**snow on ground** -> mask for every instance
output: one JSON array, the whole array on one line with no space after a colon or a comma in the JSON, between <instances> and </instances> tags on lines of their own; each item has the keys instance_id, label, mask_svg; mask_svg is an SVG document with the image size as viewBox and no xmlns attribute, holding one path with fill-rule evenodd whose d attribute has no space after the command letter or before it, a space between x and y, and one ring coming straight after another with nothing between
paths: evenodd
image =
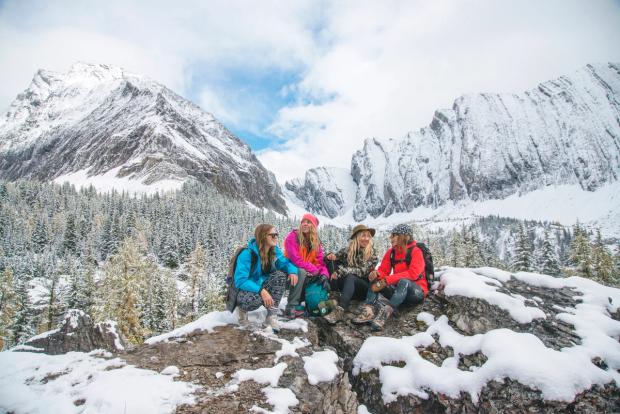
<instances>
[{"instance_id":1,"label":"snow on ground","mask_svg":"<svg viewBox=\"0 0 620 414\"><path fill-rule=\"evenodd\" d=\"M479 202L466 201L446 204L435 209L428 207L420 207L406 213L396 213L386 217L382 215L375 218L368 216L363 222L367 225L382 230L387 230L399 223L405 222L434 220L442 227L449 227L456 220L465 220L492 215L521 219L557 222L567 226L572 225L577 221L593 226L600 226L604 235L620 237L620 182L615 182L602 187L594 192L584 191L577 185L550 186L521 195L516 194L501 200L490 200ZM353 210L351 205L343 215L332 219L325 216L317 216L322 224L330 224L340 227L345 227L356 224L352 214ZM289 192L285 192L287 206L294 216L303 216L303 204Z\"/></svg>"},{"instance_id":2,"label":"snow on ground","mask_svg":"<svg viewBox=\"0 0 620 414\"><path fill-rule=\"evenodd\" d=\"M98 352L94 351L89 354L77 352L72 352L62 355L52 355L5 351L0 354L0 412L35 413L136 413L172 413L177 405L194 403L194 399L191 394L197 389L196 385L172 380L172 376L164 375L127 365L120 358L104 359L96 357Z\"/></svg>"},{"instance_id":3,"label":"snow on ground","mask_svg":"<svg viewBox=\"0 0 620 414\"><path fill-rule=\"evenodd\" d=\"M314 352L311 356L303 357L304 362L304 368L308 376L308 381L311 385L315 385L321 382L331 381L338 375L338 368L337 364L338 360L338 356L333 350L322 351Z\"/></svg>"},{"instance_id":4,"label":"snow on ground","mask_svg":"<svg viewBox=\"0 0 620 414\"><path fill-rule=\"evenodd\" d=\"M145 343L150 345L159 342L180 337L197 330L205 330L212 333L215 327L238 323L237 316L227 311L215 312L211 312L194 321L180 327L172 331L146 339Z\"/></svg>"},{"instance_id":5,"label":"snow on ground","mask_svg":"<svg viewBox=\"0 0 620 414\"><path fill-rule=\"evenodd\" d=\"M565 287L574 288L582 302L556 317L573 325L577 334L582 338L582 344L564 348L559 351L546 347L536 336L528 333L519 333L506 329L498 329L472 336L461 335L451 328L445 315L435 316L428 313L420 313L417 318L428 325L427 331L400 338L372 337L367 339L354 359L354 375L375 369L379 371L384 402L389 403L401 395L411 394L428 399L428 389L457 399L460 392L468 392L475 403L483 387L489 381L510 378L542 392L543 398L549 400L572 401L577 394L597 384L604 384L614 381L620 385L620 342L620 323L609 316L620 308L620 289L610 288L589 280L577 277L562 279L531 273L521 272L510 276L529 284L554 289ZM489 294L495 285L507 281L508 273L491 268L469 269L449 268L441 273L441 281L447 294L475 297L493 303L498 302L497 297ZM437 336L440 346L453 348L454 357L446 358L440 367L422 358L415 347L426 347L436 342L433 335ZM476 354L482 352L488 359L482 366L466 371L458 368L460 356ZM499 303L519 310L511 315L517 320L528 316L521 303L503 298ZM594 365L590 360L599 356L610 369L604 370ZM388 365L400 361L406 362L403 367ZM467 287L478 276L481 282Z\"/></svg>"},{"instance_id":6,"label":"snow on ground","mask_svg":"<svg viewBox=\"0 0 620 414\"><path fill-rule=\"evenodd\" d=\"M130 194L153 194L157 192L166 192L180 189L184 182L179 180L166 179L158 181L151 185L143 184L140 180L127 177L118 177L117 174L122 167L120 166L100 175L88 176L89 169L72 172L55 178L53 182L61 185L66 182L73 185L77 188L88 187L91 185L99 192L104 193L114 190L118 192L126 192Z\"/></svg>"}]
</instances>

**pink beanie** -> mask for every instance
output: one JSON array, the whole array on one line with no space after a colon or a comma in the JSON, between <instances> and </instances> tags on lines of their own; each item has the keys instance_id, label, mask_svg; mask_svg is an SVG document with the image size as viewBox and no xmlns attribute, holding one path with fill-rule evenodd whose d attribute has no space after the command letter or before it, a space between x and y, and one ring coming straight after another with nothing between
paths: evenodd
<instances>
[{"instance_id":1,"label":"pink beanie","mask_svg":"<svg viewBox=\"0 0 620 414\"><path fill-rule=\"evenodd\" d=\"M313 215L311 213L308 213L304 214L301 220L302 221L305 219L309 220L315 227L316 228L318 228L318 224L319 222L317 218Z\"/></svg>"}]
</instances>

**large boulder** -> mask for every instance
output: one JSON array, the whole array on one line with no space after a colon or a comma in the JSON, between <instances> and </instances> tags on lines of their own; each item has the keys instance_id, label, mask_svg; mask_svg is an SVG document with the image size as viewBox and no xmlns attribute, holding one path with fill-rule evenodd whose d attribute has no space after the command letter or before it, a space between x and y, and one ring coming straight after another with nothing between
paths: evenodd
<instances>
[{"instance_id":1,"label":"large boulder","mask_svg":"<svg viewBox=\"0 0 620 414\"><path fill-rule=\"evenodd\" d=\"M114 352L124 349L125 344L122 338L117 332L115 322L110 321L94 324L90 316L80 310L72 309L67 312L58 328L43 333L29 339L25 344L24 350L30 351L35 350L52 355L63 354L71 351L88 352L97 349L103 349Z\"/></svg>"},{"instance_id":2,"label":"large boulder","mask_svg":"<svg viewBox=\"0 0 620 414\"><path fill-rule=\"evenodd\" d=\"M455 355L454 346L432 325L441 323L441 317L449 328L467 340L491 333L527 336L535 342L540 341L539 349L552 353L564 350L566 355L581 347L591 347L593 343L582 338L575 328L576 321L569 323L571 315L577 318L580 311L591 312L592 296L560 283L553 287L538 283L525 283L531 274L507 275L501 281L488 277L488 269L471 269L465 271L473 278L478 277L496 293L523 305L520 309L538 316L529 321L509 306L498 306L499 300L468 296L465 290L444 289L449 277L456 277L465 272L449 269L438 290L430 295L422 305L399 310L398 314L389 320L383 332L372 332L369 326L353 325L349 319L332 326L322 319L316 320L321 345L334 347L344 362L345 370L352 374L350 380L360 404L364 404L371 412L392 413L460 412L481 413L525 412L620 412L620 390L614 381L585 386L584 390L575 394L573 399L545 397L543 385L533 386L519 377L517 368L503 376L487 381L475 397L464 391L450 396L430 387L419 386L422 372L414 372L408 384L405 373L413 365L431 367L402 355L402 348L411 347L418 355L438 368L453 364L457 374L473 372L479 369L494 369L485 365L490 357L479 351L469 354L460 353ZM615 337L615 349L609 350L610 361L594 356L590 365L582 367L584 372L600 369L602 375L618 376L618 370L607 366L620 345ZM602 302L608 302L610 310L602 318L620 332L618 309L619 290L608 288L614 297L602 297ZM391 355L376 363L375 369L360 369L360 354L381 354L381 345L363 350L372 340L377 344L385 344L384 352ZM391 374L402 375L402 388L397 392L386 396L385 383ZM558 382L559 393L565 392L566 384ZM397 346L388 349L389 341L400 341ZM437 382L449 383L455 378L445 378ZM554 284L550 277L546 284ZM430 333L423 341L419 338ZM496 358L489 366L498 363Z\"/></svg>"},{"instance_id":3,"label":"large boulder","mask_svg":"<svg viewBox=\"0 0 620 414\"><path fill-rule=\"evenodd\" d=\"M357 414L358 402L349 382L349 375L343 368L343 360L335 355L337 373L330 379L311 384L305 366L308 358L330 350L318 345L317 328L312 321L298 323L303 329L283 329L276 335L268 329L257 326L242 328L234 324L217 327L212 331L198 329L182 335L133 348L119 355L129 363L142 368L163 371L172 365L178 373L178 380L200 384L203 388L197 392L197 404L177 407L177 413L222 413L253 412L252 407L278 411L268 400L268 394L291 391L298 402L287 409L294 413L312 413ZM255 369L276 370L286 365L275 384L240 379L251 375Z\"/></svg>"}]
</instances>

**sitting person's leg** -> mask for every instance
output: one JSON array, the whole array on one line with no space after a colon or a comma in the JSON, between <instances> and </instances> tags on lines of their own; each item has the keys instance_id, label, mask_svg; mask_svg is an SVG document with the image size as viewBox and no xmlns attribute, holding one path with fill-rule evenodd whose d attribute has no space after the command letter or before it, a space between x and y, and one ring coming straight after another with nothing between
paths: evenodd
<instances>
[{"instance_id":1,"label":"sitting person's leg","mask_svg":"<svg viewBox=\"0 0 620 414\"><path fill-rule=\"evenodd\" d=\"M347 310L350 304L351 299L363 299L367 297L367 293L369 285L367 281L357 276L351 274L347 274L344 279L344 284L340 298L339 305L345 310Z\"/></svg>"},{"instance_id":2,"label":"sitting person's leg","mask_svg":"<svg viewBox=\"0 0 620 414\"><path fill-rule=\"evenodd\" d=\"M300 315L295 314L295 307L300 305L301 300L307 276L307 272L303 269L299 268L298 280L295 286L289 284L288 291L288 300L285 312L287 316L294 317L300 316L304 312L300 312Z\"/></svg>"},{"instance_id":3,"label":"sitting person's leg","mask_svg":"<svg viewBox=\"0 0 620 414\"><path fill-rule=\"evenodd\" d=\"M269 278L264 283L263 288L269 292L273 299L276 307L282 297L286 286L286 275L282 272L276 270L270 274ZM240 290L237 297L237 306L241 308L241 310L248 312L258 309L264 303L259 293L249 292L251 291Z\"/></svg>"},{"instance_id":4,"label":"sitting person's leg","mask_svg":"<svg viewBox=\"0 0 620 414\"><path fill-rule=\"evenodd\" d=\"M400 279L396 285L393 294L389 298L389 303L392 307L394 309L398 308L401 304L414 305L422 302L424 298L423 290L413 281L408 279Z\"/></svg>"}]
</instances>

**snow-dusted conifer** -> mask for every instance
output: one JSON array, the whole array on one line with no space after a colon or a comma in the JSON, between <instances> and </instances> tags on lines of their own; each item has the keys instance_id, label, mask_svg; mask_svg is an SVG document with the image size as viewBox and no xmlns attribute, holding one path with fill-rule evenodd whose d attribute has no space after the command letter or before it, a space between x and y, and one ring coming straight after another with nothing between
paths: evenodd
<instances>
[{"instance_id":1,"label":"snow-dusted conifer","mask_svg":"<svg viewBox=\"0 0 620 414\"><path fill-rule=\"evenodd\" d=\"M612 255L605 246L602 239L600 228L597 228L597 233L592 249L593 272L596 280L608 285L616 285L618 281L614 268L614 260Z\"/></svg>"},{"instance_id":2,"label":"snow-dusted conifer","mask_svg":"<svg viewBox=\"0 0 620 414\"><path fill-rule=\"evenodd\" d=\"M138 344L143 341L144 330L140 323L140 312L139 305L140 297L145 287L145 282L153 269L140 252L135 241L127 237L121 244L118 253L109 257L104 266L105 275L102 284L101 298L104 303L100 319L111 319L116 321L122 334L130 343Z\"/></svg>"},{"instance_id":3,"label":"snow-dusted conifer","mask_svg":"<svg viewBox=\"0 0 620 414\"><path fill-rule=\"evenodd\" d=\"M201 285L202 287L205 273L206 263L206 255L202 243L198 242L195 248L189 257L187 267L189 274L189 278L188 282L189 286L189 293L190 309L188 317L191 321L197 317L199 310L198 305L200 300L199 295Z\"/></svg>"},{"instance_id":4,"label":"snow-dusted conifer","mask_svg":"<svg viewBox=\"0 0 620 414\"><path fill-rule=\"evenodd\" d=\"M539 268L542 273L553 276L560 276L560 270L557 255L554 247L551 242L548 230L545 230L541 256L540 259L540 264Z\"/></svg>"},{"instance_id":5,"label":"snow-dusted conifer","mask_svg":"<svg viewBox=\"0 0 620 414\"><path fill-rule=\"evenodd\" d=\"M532 251L527 233L523 223L520 223L517 234L517 238L515 242L514 255L513 269L516 271L530 271L532 267Z\"/></svg>"},{"instance_id":6,"label":"snow-dusted conifer","mask_svg":"<svg viewBox=\"0 0 620 414\"><path fill-rule=\"evenodd\" d=\"M570 247L570 260L577 268L579 275L588 278L593 278L592 259L592 253L590 243L586 231L582 228L578 222L577 222L573 228L573 238Z\"/></svg>"}]
</instances>

